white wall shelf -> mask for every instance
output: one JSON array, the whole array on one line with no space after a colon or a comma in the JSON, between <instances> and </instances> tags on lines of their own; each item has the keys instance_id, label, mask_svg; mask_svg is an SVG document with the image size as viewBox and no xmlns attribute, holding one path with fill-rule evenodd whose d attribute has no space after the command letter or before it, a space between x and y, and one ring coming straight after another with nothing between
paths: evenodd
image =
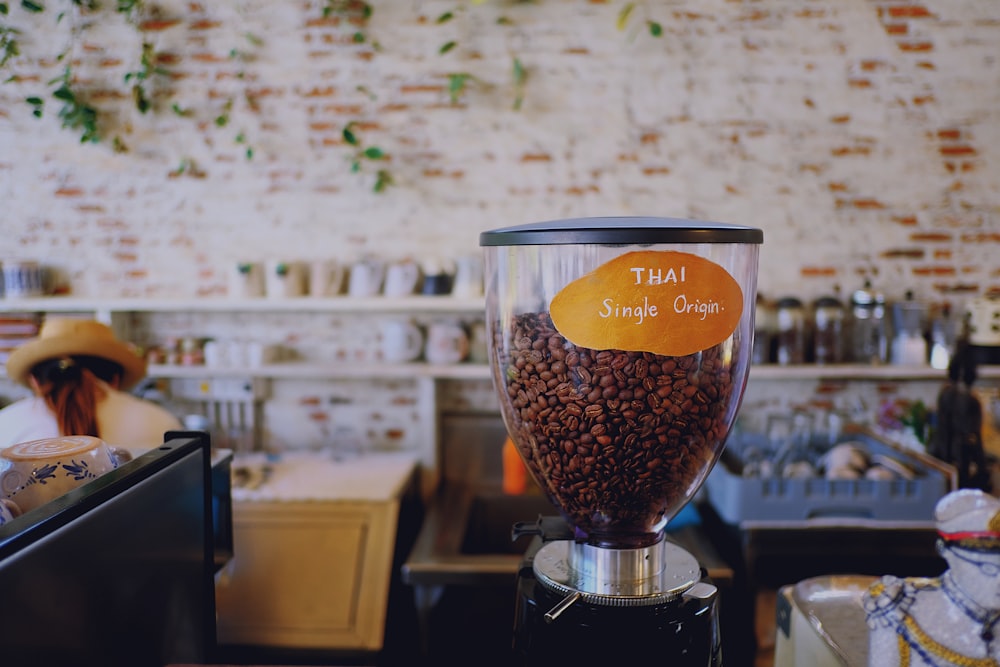
<instances>
[{"instance_id":1,"label":"white wall shelf","mask_svg":"<svg viewBox=\"0 0 1000 667\"><path fill-rule=\"evenodd\" d=\"M787 366L769 364L752 366L750 373L750 380L803 380L819 379L824 380L914 381L943 380L947 378L947 371L943 369L935 369L928 366L878 365L850 364L820 365L810 364ZM978 375L980 379L993 379L1000 378L1000 366L979 366Z\"/></svg>"},{"instance_id":2,"label":"white wall shelf","mask_svg":"<svg viewBox=\"0 0 1000 667\"><path fill-rule=\"evenodd\" d=\"M149 376L167 378L259 377L277 379L400 379L417 377L439 379L489 380L491 376L487 365L467 363L448 365L419 363L399 364L372 362L333 362L327 363L289 362L269 364L254 368L240 368L210 367L202 365L183 366L179 365L150 365Z\"/></svg>"},{"instance_id":3,"label":"white wall shelf","mask_svg":"<svg viewBox=\"0 0 1000 667\"><path fill-rule=\"evenodd\" d=\"M103 299L68 296L44 297L25 299L0 299L0 312L96 313L99 317L124 312L317 312L354 313L409 313L471 315L481 315L485 310L484 300L480 298L456 298L448 296L431 296L416 295L407 297L317 297L236 299L215 297L176 299L122 298Z\"/></svg>"}]
</instances>

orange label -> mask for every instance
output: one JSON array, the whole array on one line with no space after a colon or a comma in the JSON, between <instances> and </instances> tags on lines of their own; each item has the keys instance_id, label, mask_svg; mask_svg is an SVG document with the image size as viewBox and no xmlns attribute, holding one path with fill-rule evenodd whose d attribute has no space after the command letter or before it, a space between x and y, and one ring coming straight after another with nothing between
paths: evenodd
<instances>
[{"instance_id":1,"label":"orange label","mask_svg":"<svg viewBox=\"0 0 1000 667\"><path fill-rule=\"evenodd\" d=\"M575 345L595 349L616 349L648 352L670 356L691 354L718 344L731 336L741 318L743 307L743 292L736 280L720 265L694 254L672 251L636 251L621 255L565 286L553 299L550 305L551 318L558 331Z\"/></svg>"}]
</instances>

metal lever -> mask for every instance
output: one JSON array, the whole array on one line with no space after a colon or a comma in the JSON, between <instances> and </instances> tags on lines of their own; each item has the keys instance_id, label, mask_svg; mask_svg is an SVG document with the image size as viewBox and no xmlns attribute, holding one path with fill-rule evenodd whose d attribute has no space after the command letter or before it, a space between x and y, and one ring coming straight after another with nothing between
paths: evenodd
<instances>
[{"instance_id":1,"label":"metal lever","mask_svg":"<svg viewBox=\"0 0 1000 667\"><path fill-rule=\"evenodd\" d=\"M544 614L544 618L547 623L552 623L564 612L581 597L581 592L573 592L562 600L555 606Z\"/></svg>"}]
</instances>

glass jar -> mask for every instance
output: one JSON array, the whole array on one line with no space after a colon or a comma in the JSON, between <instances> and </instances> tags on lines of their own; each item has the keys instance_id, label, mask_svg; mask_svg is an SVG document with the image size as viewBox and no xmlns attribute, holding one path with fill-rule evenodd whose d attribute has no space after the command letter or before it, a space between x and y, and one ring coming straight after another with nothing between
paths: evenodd
<instances>
[{"instance_id":1,"label":"glass jar","mask_svg":"<svg viewBox=\"0 0 1000 667\"><path fill-rule=\"evenodd\" d=\"M778 300L776 310L776 362L781 365L803 364L806 360L806 310L801 300L795 297L785 297Z\"/></svg>"},{"instance_id":2,"label":"glass jar","mask_svg":"<svg viewBox=\"0 0 1000 667\"><path fill-rule=\"evenodd\" d=\"M485 232L479 237L485 256L489 356L505 425L534 480L588 545L623 549L647 547L662 540L666 523L696 494L718 457L735 419L750 367L759 247L762 231L747 227L661 218L590 218L531 224Z\"/></svg>"},{"instance_id":3,"label":"glass jar","mask_svg":"<svg viewBox=\"0 0 1000 667\"><path fill-rule=\"evenodd\" d=\"M863 287L852 294L851 301L851 360L859 363L876 364L887 363L889 346L886 316L886 304L884 295L874 290L870 280L866 280Z\"/></svg>"},{"instance_id":4,"label":"glass jar","mask_svg":"<svg viewBox=\"0 0 1000 667\"><path fill-rule=\"evenodd\" d=\"M816 300L813 305L813 358L816 364L830 364L841 363L844 359L844 340L846 313L843 303L837 298L833 296L824 296Z\"/></svg>"},{"instance_id":5,"label":"glass jar","mask_svg":"<svg viewBox=\"0 0 1000 667\"><path fill-rule=\"evenodd\" d=\"M774 347L776 331L776 310L774 302L758 293L756 300L756 310L754 328L754 338L752 364L765 364L774 362Z\"/></svg>"}]
</instances>

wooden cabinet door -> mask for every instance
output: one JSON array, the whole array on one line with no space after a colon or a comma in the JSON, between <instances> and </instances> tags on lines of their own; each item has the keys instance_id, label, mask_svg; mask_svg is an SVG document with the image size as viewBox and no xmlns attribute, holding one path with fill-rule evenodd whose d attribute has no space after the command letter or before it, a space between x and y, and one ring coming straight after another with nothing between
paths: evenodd
<instances>
[{"instance_id":1,"label":"wooden cabinet door","mask_svg":"<svg viewBox=\"0 0 1000 667\"><path fill-rule=\"evenodd\" d=\"M317 502L313 503L241 503L234 505L234 557L217 578L218 637L220 644L242 644L305 648L353 648L378 651L382 645L398 503Z\"/></svg>"}]
</instances>

